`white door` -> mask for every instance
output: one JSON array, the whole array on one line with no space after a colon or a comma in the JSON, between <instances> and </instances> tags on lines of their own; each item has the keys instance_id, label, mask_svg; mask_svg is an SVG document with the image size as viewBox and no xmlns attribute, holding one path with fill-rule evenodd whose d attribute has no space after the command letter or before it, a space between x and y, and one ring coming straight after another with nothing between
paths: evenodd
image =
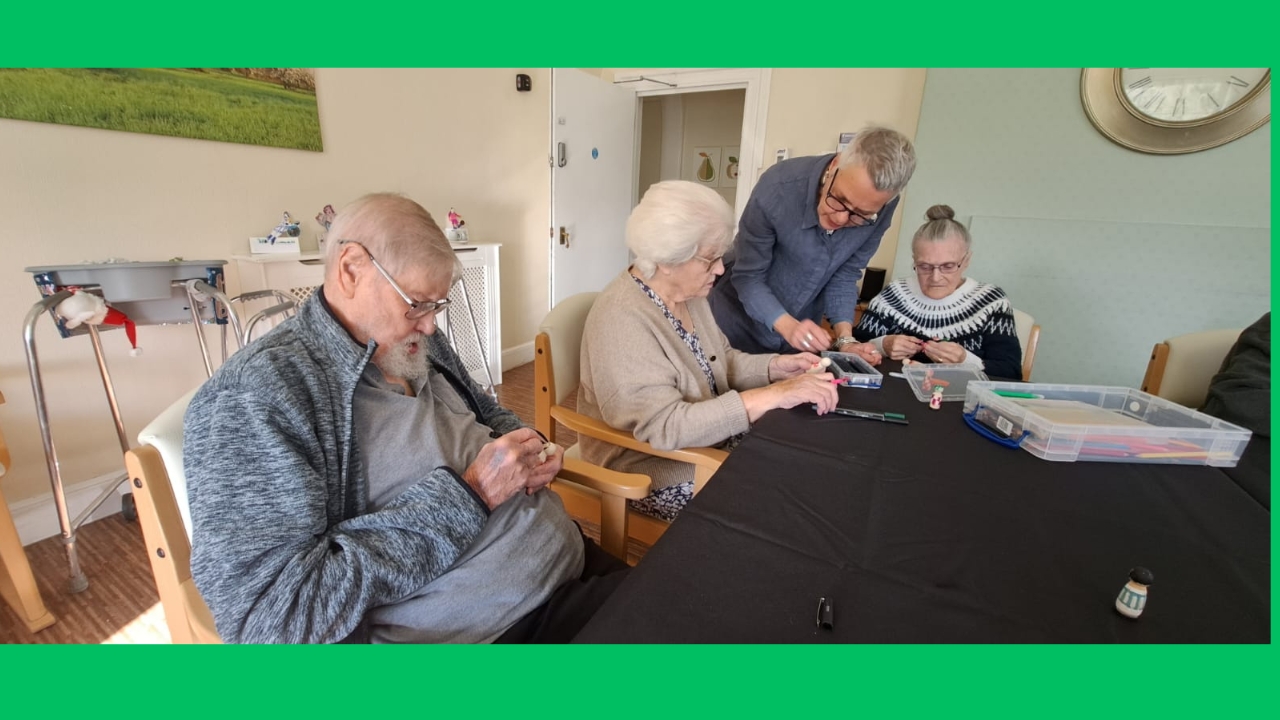
<instances>
[{"instance_id":1,"label":"white door","mask_svg":"<svg viewBox=\"0 0 1280 720\"><path fill-rule=\"evenodd\" d=\"M617 86L574 68L556 68L552 70L551 207L551 300L553 305L574 294L600 290L627 266L628 256L624 238L625 222L632 208L635 178L634 164L637 99L634 90Z\"/></svg>"}]
</instances>

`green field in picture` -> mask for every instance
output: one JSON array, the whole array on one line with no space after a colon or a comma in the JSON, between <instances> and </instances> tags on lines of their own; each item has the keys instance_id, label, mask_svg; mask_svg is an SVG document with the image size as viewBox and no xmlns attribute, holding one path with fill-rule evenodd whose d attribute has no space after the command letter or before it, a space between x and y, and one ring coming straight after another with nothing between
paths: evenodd
<instances>
[{"instance_id":1,"label":"green field in picture","mask_svg":"<svg viewBox=\"0 0 1280 720\"><path fill-rule=\"evenodd\" d=\"M322 150L314 76L310 69L278 68L106 69L18 69L0 69L0 117L22 120L316 151Z\"/></svg>"}]
</instances>

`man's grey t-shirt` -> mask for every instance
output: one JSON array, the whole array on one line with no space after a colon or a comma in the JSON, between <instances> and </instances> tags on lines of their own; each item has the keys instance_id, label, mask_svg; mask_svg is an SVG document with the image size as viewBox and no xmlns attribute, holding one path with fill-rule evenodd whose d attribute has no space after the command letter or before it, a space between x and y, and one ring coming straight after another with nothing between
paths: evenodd
<instances>
[{"instance_id":1,"label":"man's grey t-shirt","mask_svg":"<svg viewBox=\"0 0 1280 720\"><path fill-rule=\"evenodd\" d=\"M372 642L490 642L513 624L546 601L558 586L581 575L583 564L582 537L555 493L545 489L530 496L520 492L493 510L479 536L446 572L415 593L397 603L372 610L367 616ZM429 471L445 465L462 474L484 445L492 441L489 428L478 421L468 405L444 376L432 368L427 379L414 383L416 397L409 397L402 387L388 382L371 362L356 387L353 406L355 434L367 475L371 511L385 506Z\"/></svg>"}]
</instances>

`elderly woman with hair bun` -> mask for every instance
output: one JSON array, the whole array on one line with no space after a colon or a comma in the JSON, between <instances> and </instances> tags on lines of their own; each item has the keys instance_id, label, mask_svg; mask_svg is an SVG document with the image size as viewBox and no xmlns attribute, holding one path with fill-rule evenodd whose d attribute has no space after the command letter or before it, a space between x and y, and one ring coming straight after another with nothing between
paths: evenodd
<instances>
[{"instance_id":1,"label":"elderly woman with hair bun","mask_svg":"<svg viewBox=\"0 0 1280 720\"><path fill-rule=\"evenodd\" d=\"M661 449L712 446L730 448L766 411L813 403L820 415L834 409L839 399L830 373L807 373L820 359L814 354L748 354L733 349L715 323L706 298L717 276L724 272L722 257L734 239L732 210L718 192L692 182L666 181L651 186L626 223L626 241L636 259L600 293L586 321L581 349L581 387L577 403L581 412ZM649 474L654 483L651 496L631 503L638 511L672 521L692 496L694 466L629 450L583 437L580 449L585 460L621 471Z\"/></svg>"},{"instance_id":2,"label":"elderly woman with hair bun","mask_svg":"<svg viewBox=\"0 0 1280 720\"><path fill-rule=\"evenodd\" d=\"M872 343L887 357L896 361L911 358L917 362L968 364L992 377L1021 379L1021 349L1009 300L1001 288L964 276L971 257L971 238L966 227L954 219L956 213L947 205L935 205L926 212L927 222L916 231L912 244L914 276L894 280L872 299L854 331L855 340Z\"/></svg>"}]
</instances>

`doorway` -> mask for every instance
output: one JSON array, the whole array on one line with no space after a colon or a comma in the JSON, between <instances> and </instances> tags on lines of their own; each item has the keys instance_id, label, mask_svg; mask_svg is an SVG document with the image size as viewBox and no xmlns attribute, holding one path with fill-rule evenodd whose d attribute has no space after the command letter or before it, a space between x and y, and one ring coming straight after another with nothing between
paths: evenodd
<instances>
[{"instance_id":1,"label":"doorway","mask_svg":"<svg viewBox=\"0 0 1280 720\"><path fill-rule=\"evenodd\" d=\"M731 89L641 97L636 194L637 201L653 183L665 180L686 180L698 183L716 190L733 208L737 201L737 186L740 173L742 125L746 89ZM735 207L735 218L741 211Z\"/></svg>"},{"instance_id":2,"label":"doorway","mask_svg":"<svg viewBox=\"0 0 1280 720\"><path fill-rule=\"evenodd\" d=\"M698 172L722 194L735 210L735 224L746 204L763 163L764 124L767 113L770 70L760 69L617 70L600 72L555 68L552 73L551 127L549 153L551 184L549 238L548 309L574 293L598 291L626 267L628 256L624 235L626 219L639 198L640 135L644 100L670 95L681 97L679 104L660 108L680 108L682 137L686 105L702 107L702 100L690 101L691 96L737 90L741 107L736 156L724 154L733 144L689 146L699 162L683 158L685 142L672 146L667 171L697 177ZM660 159L658 177L664 177Z\"/></svg>"}]
</instances>

